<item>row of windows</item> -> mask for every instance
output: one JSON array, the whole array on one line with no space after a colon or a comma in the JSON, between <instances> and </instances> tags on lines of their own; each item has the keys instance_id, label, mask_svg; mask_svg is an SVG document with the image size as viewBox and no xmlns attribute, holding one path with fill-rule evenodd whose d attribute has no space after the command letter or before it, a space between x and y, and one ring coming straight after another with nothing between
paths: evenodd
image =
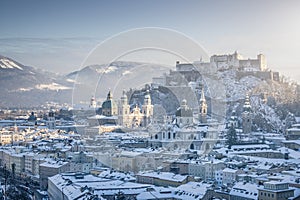
<instances>
[{"instance_id":1,"label":"row of windows","mask_svg":"<svg viewBox=\"0 0 300 200\"><path fill-rule=\"evenodd\" d=\"M287 198L292 196L294 195L290 192L286 192L282 193L278 193L277 195L277 198ZM275 195L273 194L275 193L261 192L260 192L261 198L263 196L268 197L272 197L273 199Z\"/></svg>"},{"instance_id":2,"label":"row of windows","mask_svg":"<svg viewBox=\"0 0 300 200\"><path fill-rule=\"evenodd\" d=\"M168 133L167 136L168 134L168 139L171 139L171 134L169 131ZM165 133L163 132L162 138L165 139ZM176 136L176 133L173 133L173 138L177 137ZM158 139L158 135L156 133L155 138L156 139Z\"/></svg>"},{"instance_id":3,"label":"row of windows","mask_svg":"<svg viewBox=\"0 0 300 200\"><path fill-rule=\"evenodd\" d=\"M274 194L267 193L265 192L261 192L261 196L266 196L274 198Z\"/></svg>"}]
</instances>

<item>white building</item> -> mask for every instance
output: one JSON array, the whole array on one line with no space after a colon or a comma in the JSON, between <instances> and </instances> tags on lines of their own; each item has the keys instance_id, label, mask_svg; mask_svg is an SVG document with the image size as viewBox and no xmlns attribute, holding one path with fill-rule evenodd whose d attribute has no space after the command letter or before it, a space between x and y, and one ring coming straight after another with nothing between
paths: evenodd
<instances>
[{"instance_id":1,"label":"white building","mask_svg":"<svg viewBox=\"0 0 300 200\"><path fill-rule=\"evenodd\" d=\"M267 68L266 60L264 55L262 54L257 55L257 59L243 59L243 58L239 53L235 52L235 53L227 55L214 55L210 57L210 63L211 67L214 67L218 70L225 70L231 68L237 69L245 71L265 71Z\"/></svg>"},{"instance_id":2,"label":"white building","mask_svg":"<svg viewBox=\"0 0 300 200\"><path fill-rule=\"evenodd\" d=\"M238 174L242 174L244 172L241 170L228 168L224 168L226 169L223 169L223 179L222 177L223 184L232 184L237 181L237 178Z\"/></svg>"},{"instance_id":3,"label":"white building","mask_svg":"<svg viewBox=\"0 0 300 200\"><path fill-rule=\"evenodd\" d=\"M153 113L153 106L151 101L151 97L148 90L147 92L146 90L146 95L145 95L143 104L141 110L137 105L131 110L130 111L130 106L128 103L128 98L124 91L123 90L123 94L120 100L118 108L118 124L124 127L133 128L141 127L145 127L149 125L152 121Z\"/></svg>"},{"instance_id":4,"label":"white building","mask_svg":"<svg viewBox=\"0 0 300 200\"><path fill-rule=\"evenodd\" d=\"M194 162L189 164L189 174L195 176L199 177L206 181L211 181L216 180L216 177L220 178L220 174L223 174L219 171L222 171L225 167L225 165L223 161L215 160L211 160L213 161L195 162L194 164Z\"/></svg>"},{"instance_id":5,"label":"white building","mask_svg":"<svg viewBox=\"0 0 300 200\"><path fill-rule=\"evenodd\" d=\"M229 193L230 197L231 200L257 200L258 198L258 186L255 184L239 182L237 182L232 188Z\"/></svg>"},{"instance_id":6,"label":"white building","mask_svg":"<svg viewBox=\"0 0 300 200\"><path fill-rule=\"evenodd\" d=\"M150 187L149 185L141 184L114 179L104 178L96 176L90 175L71 173L65 173L61 174L58 174L49 178L48 181L48 191L49 199L52 200L65 199L63 200L84 199L84 198L91 199L97 196L100 200L105 199L115 199L121 190L126 199L134 199L139 194L146 191Z\"/></svg>"}]
</instances>

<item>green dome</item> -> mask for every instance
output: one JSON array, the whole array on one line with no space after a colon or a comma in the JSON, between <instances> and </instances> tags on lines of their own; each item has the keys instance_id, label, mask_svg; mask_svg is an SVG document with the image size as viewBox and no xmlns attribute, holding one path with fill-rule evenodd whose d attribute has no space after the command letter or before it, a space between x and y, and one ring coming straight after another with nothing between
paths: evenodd
<instances>
[{"instance_id":1,"label":"green dome","mask_svg":"<svg viewBox=\"0 0 300 200\"><path fill-rule=\"evenodd\" d=\"M114 101L110 99L111 100L108 100L104 101L102 105L102 109L112 109L117 107L117 105Z\"/></svg>"}]
</instances>

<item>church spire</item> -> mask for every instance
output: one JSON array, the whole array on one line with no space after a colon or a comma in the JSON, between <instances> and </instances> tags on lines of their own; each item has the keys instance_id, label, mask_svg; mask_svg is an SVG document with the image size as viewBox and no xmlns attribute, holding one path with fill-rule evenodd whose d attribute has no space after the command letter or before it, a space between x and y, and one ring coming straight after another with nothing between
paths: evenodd
<instances>
[{"instance_id":1,"label":"church spire","mask_svg":"<svg viewBox=\"0 0 300 200\"><path fill-rule=\"evenodd\" d=\"M207 121L207 105L204 93L204 87L202 87L201 95L200 100L200 111L199 116L201 124L202 123L206 123Z\"/></svg>"},{"instance_id":2,"label":"church spire","mask_svg":"<svg viewBox=\"0 0 300 200\"><path fill-rule=\"evenodd\" d=\"M127 105L128 103L128 98L126 94L126 92L124 89L121 97L121 104L123 105Z\"/></svg>"},{"instance_id":3,"label":"church spire","mask_svg":"<svg viewBox=\"0 0 300 200\"><path fill-rule=\"evenodd\" d=\"M149 90L148 91L147 89L146 94L144 98L144 105L151 105L151 98Z\"/></svg>"},{"instance_id":4,"label":"church spire","mask_svg":"<svg viewBox=\"0 0 300 200\"><path fill-rule=\"evenodd\" d=\"M202 87L201 95L200 102L200 103L205 102L206 102L206 101L204 93L204 87Z\"/></svg>"},{"instance_id":5,"label":"church spire","mask_svg":"<svg viewBox=\"0 0 300 200\"><path fill-rule=\"evenodd\" d=\"M110 90L109 91L109 92L107 96L107 100L112 100L113 96Z\"/></svg>"}]
</instances>

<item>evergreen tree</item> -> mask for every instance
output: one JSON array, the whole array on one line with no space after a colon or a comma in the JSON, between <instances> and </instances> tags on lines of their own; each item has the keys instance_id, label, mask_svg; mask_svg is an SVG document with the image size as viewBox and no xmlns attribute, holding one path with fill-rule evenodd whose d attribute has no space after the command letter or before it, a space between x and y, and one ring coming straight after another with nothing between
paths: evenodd
<instances>
[{"instance_id":1,"label":"evergreen tree","mask_svg":"<svg viewBox=\"0 0 300 200\"><path fill-rule=\"evenodd\" d=\"M235 144L237 144L237 136L235 128L232 126L228 129L227 134L227 142L226 140L229 149L231 149L231 146Z\"/></svg>"},{"instance_id":2,"label":"evergreen tree","mask_svg":"<svg viewBox=\"0 0 300 200\"><path fill-rule=\"evenodd\" d=\"M124 193L121 191L120 191L116 194L115 199L118 200L125 200L126 199Z\"/></svg>"}]
</instances>

